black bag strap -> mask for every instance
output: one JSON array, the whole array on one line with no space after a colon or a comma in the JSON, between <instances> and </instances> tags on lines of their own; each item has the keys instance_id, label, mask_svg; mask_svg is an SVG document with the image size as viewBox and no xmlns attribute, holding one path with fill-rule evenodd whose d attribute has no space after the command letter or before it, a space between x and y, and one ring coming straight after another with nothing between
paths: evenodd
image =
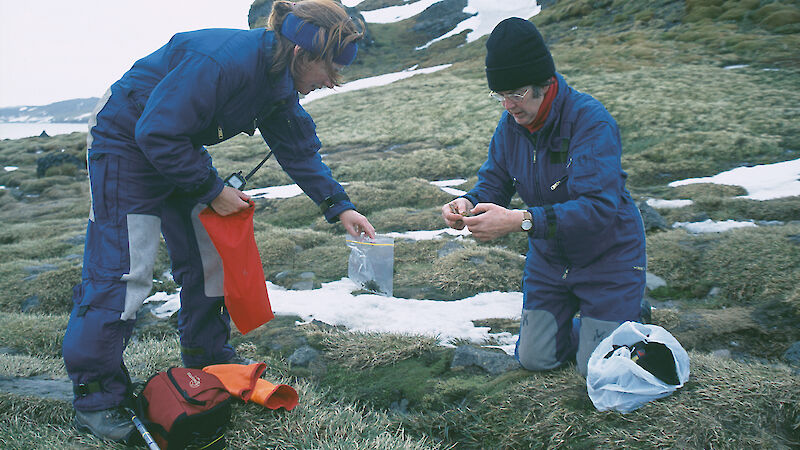
<instances>
[{"instance_id":1,"label":"black bag strap","mask_svg":"<svg viewBox=\"0 0 800 450\"><path fill-rule=\"evenodd\" d=\"M166 373L170 380L173 384L176 389L188 403L201 406L206 404L206 401L197 400L189 396L177 382L172 374L173 368L169 368Z\"/></svg>"}]
</instances>

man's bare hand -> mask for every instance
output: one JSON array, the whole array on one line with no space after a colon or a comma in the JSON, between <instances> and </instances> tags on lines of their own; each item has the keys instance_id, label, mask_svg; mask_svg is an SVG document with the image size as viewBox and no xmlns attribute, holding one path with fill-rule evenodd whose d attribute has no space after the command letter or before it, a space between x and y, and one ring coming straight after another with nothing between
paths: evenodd
<instances>
[{"instance_id":1,"label":"man's bare hand","mask_svg":"<svg viewBox=\"0 0 800 450\"><path fill-rule=\"evenodd\" d=\"M479 203L470 211L471 215L462 219L463 222L475 238L480 241L487 241L495 239L516 231L522 231L520 225L523 219L523 210L511 210L492 203Z\"/></svg>"},{"instance_id":2,"label":"man's bare hand","mask_svg":"<svg viewBox=\"0 0 800 450\"><path fill-rule=\"evenodd\" d=\"M442 206L442 216L448 227L459 230L463 229L465 225L462 220L464 216L469 215L473 207L472 203L468 200L460 197Z\"/></svg>"}]
</instances>

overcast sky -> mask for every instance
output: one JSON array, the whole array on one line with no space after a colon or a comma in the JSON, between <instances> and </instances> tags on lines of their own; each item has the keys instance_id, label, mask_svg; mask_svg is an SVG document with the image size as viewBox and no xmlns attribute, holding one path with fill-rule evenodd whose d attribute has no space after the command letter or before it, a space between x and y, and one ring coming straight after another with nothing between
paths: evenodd
<instances>
[{"instance_id":1,"label":"overcast sky","mask_svg":"<svg viewBox=\"0 0 800 450\"><path fill-rule=\"evenodd\" d=\"M252 0L4 0L0 0L0 106L39 105L75 98L98 97L131 66L133 62L155 50L165 43L177 32L210 27L238 28L247 29L247 16Z\"/></svg>"}]
</instances>

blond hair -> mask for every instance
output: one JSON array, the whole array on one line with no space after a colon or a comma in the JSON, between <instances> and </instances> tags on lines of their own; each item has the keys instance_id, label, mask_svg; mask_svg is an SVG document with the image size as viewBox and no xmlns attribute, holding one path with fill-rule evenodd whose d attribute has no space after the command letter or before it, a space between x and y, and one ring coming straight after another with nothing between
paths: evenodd
<instances>
[{"instance_id":1,"label":"blond hair","mask_svg":"<svg viewBox=\"0 0 800 450\"><path fill-rule=\"evenodd\" d=\"M333 0L307 0L294 2L283 0L276 0L273 4L267 23L266 28L272 30L276 36L276 44L271 65L270 72L275 73L281 72L288 66L293 77L297 78L309 62L324 61L327 73L331 81L336 85L341 85L341 76L335 68L333 60L341 49L350 44L362 39L363 35L341 5ZM323 50L318 54L302 48L295 57L294 50L295 44L281 34L281 28L284 20L289 13L304 21L319 27L319 31L315 37L315 42ZM362 23L361 29L365 28Z\"/></svg>"}]
</instances>

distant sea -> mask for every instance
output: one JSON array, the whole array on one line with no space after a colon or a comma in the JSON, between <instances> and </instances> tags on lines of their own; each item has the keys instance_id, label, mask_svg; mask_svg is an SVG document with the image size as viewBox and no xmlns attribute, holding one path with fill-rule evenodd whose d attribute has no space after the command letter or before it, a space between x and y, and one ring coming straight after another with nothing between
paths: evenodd
<instances>
[{"instance_id":1,"label":"distant sea","mask_svg":"<svg viewBox=\"0 0 800 450\"><path fill-rule=\"evenodd\" d=\"M4 123L0 122L0 139L17 139L26 137L39 136L44 130L50 136L54 136L60 134L68 134L76 131L81 132L87 132L88 128L88 124L84 123Z\"/></svg>"}]
</instances>

